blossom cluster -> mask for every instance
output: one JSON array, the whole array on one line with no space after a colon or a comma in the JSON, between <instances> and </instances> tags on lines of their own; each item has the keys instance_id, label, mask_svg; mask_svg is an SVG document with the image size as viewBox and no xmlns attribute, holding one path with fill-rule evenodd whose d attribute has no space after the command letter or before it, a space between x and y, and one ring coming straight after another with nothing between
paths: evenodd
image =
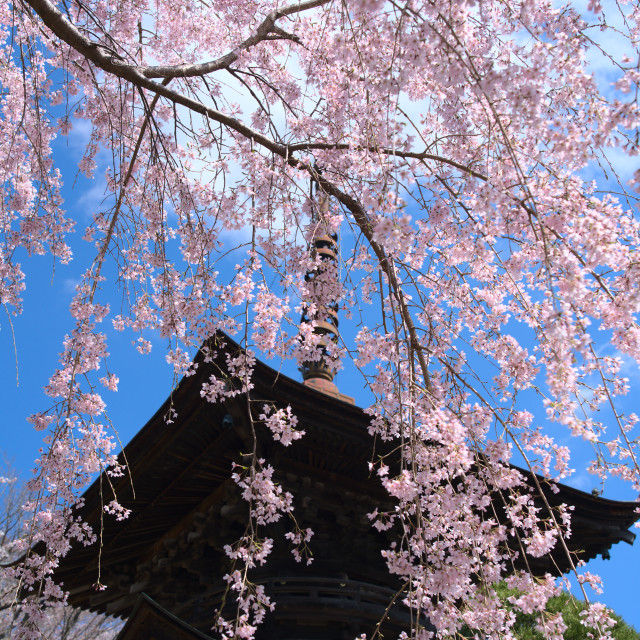
<instances>
[{"instance_id":1,"label":"blossom cluster","mask_svg":"<svg viewBox=\"0 0 640 640\"><path fill-rule=\"evenodd\" d=\"M265 404L259 418L269 428L272 433L274 440L281 442L285 446L289 446L292 442L301 438L306 432L296 429L298 421L297 417L293 414L290 405L283 409L279 409L275 410L271 405Z\"/></svg>"},{"instance_id":2,"label":"blossom cluster","mask_svg":"<svg viewBox=\"0 0 640 640\"><path fill-rule=\"evenodd\" d=\"M272 479L274 471L273 467L265 463L265 459L258 459L256 465L233 473L231 477L242 490L242 497L250 504L250 515L260 525L278 521L284 513L292 511L292 501L293 497L289 492L283 491L282 487Z\"/></svg>"}]
</instances>

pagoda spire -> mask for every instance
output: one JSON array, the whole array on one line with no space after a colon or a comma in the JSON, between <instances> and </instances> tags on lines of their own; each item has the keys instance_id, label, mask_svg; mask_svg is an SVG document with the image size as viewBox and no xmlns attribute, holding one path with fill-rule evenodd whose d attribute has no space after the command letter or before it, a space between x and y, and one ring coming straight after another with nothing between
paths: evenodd
<instances>
[{"instance_id":1,"label":"pagoda spire","mask_svg":"<svg viewBox=\"0 0 640 640\"><path fill-rule=\"evenodd\" d=\"M331 358L329 344L337 345L339 340L338 303L334 300L327 301L321 289L332 286L331 278L337 278L337 270L339 250L338 237L335 232L328 233L325 225L329 211L329 196L320 186L314 179L311 185L313 235L310 244L311 257L317 259L315 268L306 273L305 278L308 299L303 301L301 323L314 323L313 333L320 338L319 343L322 356L319 360L303 362L300 368L305 385L354 405L354 399L339 392L334 380L337 370Z\"/></svg>"}]
</instances>

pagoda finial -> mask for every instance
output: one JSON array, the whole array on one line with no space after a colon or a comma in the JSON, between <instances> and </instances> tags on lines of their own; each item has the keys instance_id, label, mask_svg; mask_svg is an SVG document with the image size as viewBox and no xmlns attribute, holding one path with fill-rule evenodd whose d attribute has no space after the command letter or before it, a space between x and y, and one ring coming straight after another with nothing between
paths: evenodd
<instances>
[{"instance_id":1,"label":"pagoda finial","mask_svg":"<svg viewBox=\"0 0 640 640\"><path fill-rule=\"evenodd\" d=\"M329 196L321 187L314 179L311 185L313 235L310 244L311 257L318 259L315 268L305 274L309 299L303 301L302 323L314 323L314 334L320 338L319 345L323 356L318 360L303 362L301 368L302 377L305 385L353 404L353 398L341 394L333 381L336 374L336 368L329 354L329 343L337 345L339 338L338 304L334 301L326 302L326 296L322 295L321 288L331 286L329 279L335 276L338 260L338 235L334 232L328 233L325 223L329 212Z\"/></svg>"}]
</instances>

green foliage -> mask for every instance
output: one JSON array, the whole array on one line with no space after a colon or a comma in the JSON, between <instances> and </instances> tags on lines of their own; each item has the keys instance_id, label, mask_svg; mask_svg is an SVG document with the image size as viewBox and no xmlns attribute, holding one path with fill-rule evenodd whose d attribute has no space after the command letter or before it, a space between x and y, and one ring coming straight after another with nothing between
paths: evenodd
<instances>
[{"instance_id":1,"label":"green foliage","mask_svg":"<svg viewBox=\"0 0 640 640\"><path fill-rule=\"evenodd\" d=\"M561 612L567 628L564 633L565 640L590 640L590 634L594 631L581 624L582 617L580 613L586 609L586 604L564 591L561 595L551 598L548 603L545 613L552 614ZM515 637L519 640L545 640L544 635L536 627L539 615L516 612L516 620L513 630ZM613 612L612 617L617 621L612 630L612 635L615 640L640 640L640 634L634 628L623 621L621 617ZM501 599L505 602L507 608L513 610L507 599L512 596L517 596L518 592L502 583L497 586L496 590Z\"/></svg>"}]
</instances>

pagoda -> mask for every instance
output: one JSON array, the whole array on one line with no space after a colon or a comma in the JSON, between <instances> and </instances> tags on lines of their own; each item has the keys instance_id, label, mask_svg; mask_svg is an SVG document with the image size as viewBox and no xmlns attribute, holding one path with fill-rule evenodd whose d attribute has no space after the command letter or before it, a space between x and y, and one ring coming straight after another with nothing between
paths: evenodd
<instances>
[{"instance_id":1,"label":"pagoda","mask_svg":"<svg viewBox=\"0 0 640 640\"><path fill-rule=\"evenodd\" d=\"M98 479L86 492L79 516L101 534L99 545L75 547L61 560L55 576L68 592L71 605L128 619L119 640L176 640L215 637L212 627L215 610L224 608L225 576L231 564L224 548L242 537L248 521L248 506L230 475L233 464L243 463L243 452L254 450L275 468L274 480L294 496L294 513L301 526L313 529L313 564L297 563L284 536L288 529L286 519L267 525L267 535L274 539L274 548L266 564L251 570L251 582L262 585L277 605L257 631L258 640L351 640L364 633L371 634L383 618L381 630L388 639L411 629L410 613L398 603L390 605L401 586L399 579L389 574L380 550L389 547L389 533L375 531L367 514L377 510L394 510L394 502L368 467L375 447L369 432L370 416L336 388L329 356L303 364L303 383L292 379L257 360L248 391L212 404L201 397L202 388L212 375L230 380L226 363L243 352L226 334L212 336L196 356L194 374L184 378L154 415L125 448L119 459L127 468L126 477L109 479L121 504L132 512L125 521L103 517L103 505L112 498L101 494L108 482ZM573 506L572 536L566 541L570 552L580 561L607 554L612 545L621 541L634 542L629 527L637 520L636 503L611 501L559 484L557 493L545 489L545 497L552 506L563 503ZM287 447L275 442L269 430L256 422L265 405L281 408L290 407L305 435ZM339 333L335 306L317 305L314 317L303 316L303 321L313 321L325 356ZM571 566L563 550L555 550L543 557L526 559L535 574L566 572ZM335 259L336 238L319 231L311 248L323 261ZM107 589L95 591L98 576ZM309 274L308 282L318 278L318 271ZM327 202L320 199L320 214ZM165 418L175 414L174 423Z\"/></svg>"},{"instance_id":2,"label":"pagoda","mask_svg":"<svg viewBox=\"0 0 640 640\"><path fill-rule=\"evenodd\" d=\"M214 404L201 399L202 384L225 367L226 358L240 353L239 346L222 334L210 339L207 352L217 354L209 363L202 350L196 356L196 374L183 379L164 404L125 448L121 458L128 466L129 477L111 479L120 502L132 512L124 522L104 517L101 546L76 547L62 560L55 574L69 592L70 604L128 619L135 612L128 626L139 630L125 638L161 638L142 631L153 626L139 621L161 619L160 628L171 629L173 639L210 636L214 611L219 607L225 587L223 577L230 565L223 548L243 536L249 511L230 475L232 464L253 447L246 395L242 395ZM372 529L368 514L383 505L394 506L376 477L368 475L373 443L368 431L370 416L338 394L328 394L286 376L258 361L252 377L251 401L259 407L266 403L282 407L290 406L306 435L286 448L274 441L268 429L258 430L258 456L271 462L283 487L294 495L296 519L316 532L312 542L314 561L310 566L295 562L284 539L286 522L268 525L276 546L266 564L252 571L252 582L264 585L277 604L262 626L257 638L289 640L352 639L375 628L400 585L388 572L379 550L389 547L385 534ZM582 561L607 553L618 541L633 542L634 536L628 529L636 521L636 503L611 501L559 484L559 493L548 492L547 499L575 506L569 548ZM80 516L99 531L104 499L99 479L87 490ZM569 570L569 563L560 549L540 558L527 558L536 574ZM409 625L408 613L398 606L389 610L385 631L399 632ZM100 561L100 580L109 588L95 591ZM178 414L173 424L165 420L171 409Z\"/></svg>"}]
</instances>

